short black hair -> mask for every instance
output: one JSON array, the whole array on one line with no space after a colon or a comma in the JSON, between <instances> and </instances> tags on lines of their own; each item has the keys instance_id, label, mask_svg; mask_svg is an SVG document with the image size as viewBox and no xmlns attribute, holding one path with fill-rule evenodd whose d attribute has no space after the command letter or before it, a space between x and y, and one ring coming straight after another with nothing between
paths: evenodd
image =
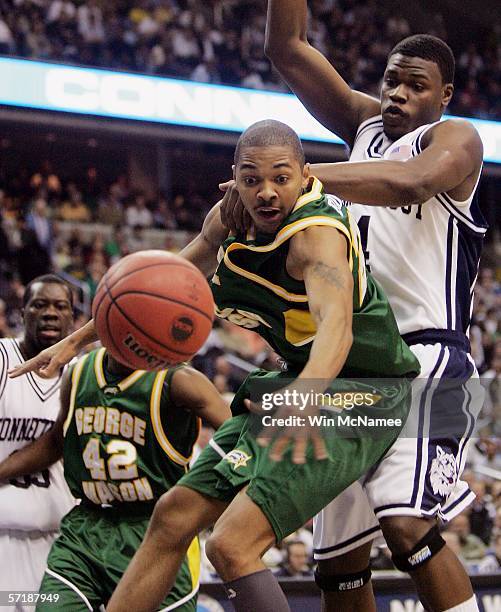
<instances>
[{"instance_id":1,"label":"short black hair","mask_svg":"<svg viewBox=\"0 0 501 612\"><path fill-rule=\"evenodd\" d=\"M293 151L295 156L302 168L305 162L305 157L303 148L299 137L295 131L286 124L276 120L267 119L257 122L253 124L243 132L239 138L235 150L234 161L237 166L242 148L253 147L282 146L290 147Z\"/></svg>"},{"instance_id":2,"label":"short black hair","mask_svg":"<svg viewBox=\"0 0 501 612\"><path fill-rule=\"evenodd\" d=\"M454 82L455 65L455 61L453 53L449 45L439 38L428 34L417 34L406 38L401 41L393 48L387 59L396 54L400 54L412 57L418 57L436 63L442 75L442 82L446 84Z\"/></svg>"},{"instance_id":3,"label":"short black hair","mask_svg":"<svg viewBox=\"0 0 501 612\"><path fill-rule=\"evenodd\" d=\"M65 280L58 276L54 274L45 274L32 279L27 285L23 297L23 307L25 307L31 298L32 287L35 283L54 284L59 284L65 287L67 291L69 300L72 307L73 307L73 293L71 288L69 284Z\"/></svg>"}]
</instances>

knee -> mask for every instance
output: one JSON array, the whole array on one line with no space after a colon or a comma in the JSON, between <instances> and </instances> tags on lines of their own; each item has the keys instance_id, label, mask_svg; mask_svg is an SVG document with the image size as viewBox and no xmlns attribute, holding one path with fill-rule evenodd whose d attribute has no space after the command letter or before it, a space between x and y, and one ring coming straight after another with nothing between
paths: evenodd
<instances>
[{"instance_id":1,"label":"knee","mask_svg":"<svg viewBox=\"0 0 501 612\"><path fill-rule=\"evenodd\" d=\"M216 529L206 541L205 551L208 558L220 575L226 575L230 572L238 571L238 567L242 559L242 548L237 545L234 538L229 537L223 532Z\"/></svg>"},{"instance_id":2,"label":"knee","mask_svg":"<svg viewBox=\"0 0 501 612\"><path fill-rule=\"evenodd\" d=\"M198 531L193 525L187 516L186 508L183 493L179 488L175 487L162 495L156 504L153 512L149 527L149 532L157 539L167 544L171 547L183 546L188 547Z\"/></svg>"},{"instance_id":3,"label":"knee","mask_svg":"<svg viewBox=\"0 0 501 612\"><path fill-rule=\"evenodd\" d=\"M370 553L372 542L369 542L361 546L340 556L325 560L320 560L315 574L315 581L317 585L323 592L325 597L338 597L340 593L345 594L354 590L357 592L370 581L371 574L369 565L370 561ZM358 593L355 597L359 597Z\"/></svg>"},{"instance_id":4,"label":"knee","mask_svg":"<svg viewBox=\"0 0 501 612\"><path fill-rule=\"evenodd\" d=\"M433 519L427 519L405 516L396 516L394 517L385 517L380 520L382 531L389 548L393 554L400 554L405 553L418 544L436 523Z\"/></svg>"},{"instance_id":5,"label":"knee","mask_svg":"<svg viewBox=\"0 0 501 612\"><path fill-rule=\"evenodd\" d=\"M369 567L372 542L369 542L340 556L318 561L318 572L323 575L330 576L347 574L364 571Z\"/></svg>"}]
</instances>

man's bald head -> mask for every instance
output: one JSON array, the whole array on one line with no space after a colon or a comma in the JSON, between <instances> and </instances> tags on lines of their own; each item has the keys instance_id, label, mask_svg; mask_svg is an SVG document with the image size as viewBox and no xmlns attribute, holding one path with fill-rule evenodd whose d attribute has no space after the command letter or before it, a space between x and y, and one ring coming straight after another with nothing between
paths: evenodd
<instances>
[{"instance_id":1,"label":"man's bald head","mask_svg":"<svg viewBox=\"0 0 501 612\"><path fill-rule=\"evenodd\" d=\"M264 120L255 123L245 130L240 136L235 149L234 162L237 167L240 158L241 152L244 148L253 147L263 147L278 146L287 147L291 149L300 166L304 167L305 159L303 148L300 139L294 130L284 123L274 120Z\"/></svg>"}]
</instances>

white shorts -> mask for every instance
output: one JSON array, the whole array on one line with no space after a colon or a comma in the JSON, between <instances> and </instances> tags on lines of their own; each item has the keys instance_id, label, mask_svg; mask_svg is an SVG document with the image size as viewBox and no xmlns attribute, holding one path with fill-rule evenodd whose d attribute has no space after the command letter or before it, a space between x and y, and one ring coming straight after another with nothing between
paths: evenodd
<instances>
[{"instance_id":1,"label":"white shorts","mask_svg":"<svg viewBox=\"0 0 501 612\"><path fill-rule=\"evenodd\" d=\"M439 516L445 522L460 513L475 497L466 483L460 479L465 464L467 447L483 397L473 359L463 348L438 344L416 344L410 347L421 364L421 373L413 387L412 407L404 431L379 464L364 478L354 483L327 506L314 520L314 559L321 560L337 557L381 535L378 519L390 515L425 517ZM447 433L447 419L451 416L455 423L454 434ZM444 396L443 387L454 380L455 389ZM473 390L457 382L475 382ZM428 437L430 432L441 432L436 436ZM440 380L440 390L436 389Z\"/></svg>"},{"instance_id":2,"label":"white shorts","mask_svg":"<svg viewBox=\"0 0 501 612\"><path fill-rule=\"evenodd\" d=\"M38 591L46 568L48 555L53 542L57 536L57 532L0 530L0 591L14 592L19 591ZM30 612L34 610L33 604L24 607L18 603L11 606L2 607L2 612L17 612L25 610Z\"/></svg>"}]
</instances>

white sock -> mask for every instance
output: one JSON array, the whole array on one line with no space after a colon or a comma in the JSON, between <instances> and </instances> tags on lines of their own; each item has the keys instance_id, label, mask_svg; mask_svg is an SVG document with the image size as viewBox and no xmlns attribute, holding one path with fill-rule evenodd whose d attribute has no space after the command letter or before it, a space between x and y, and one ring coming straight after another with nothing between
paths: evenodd
<instances>
[{"instance_id":1,"label":"white sock","mask_svg":"<svg viewBox=\"0 0 501 612\"><path fill-rule=\"evenodd\" d=\"M477 601L475 594L472 598L449 609L444 612L479 612Z\"/></svg>"}]
</instances>

